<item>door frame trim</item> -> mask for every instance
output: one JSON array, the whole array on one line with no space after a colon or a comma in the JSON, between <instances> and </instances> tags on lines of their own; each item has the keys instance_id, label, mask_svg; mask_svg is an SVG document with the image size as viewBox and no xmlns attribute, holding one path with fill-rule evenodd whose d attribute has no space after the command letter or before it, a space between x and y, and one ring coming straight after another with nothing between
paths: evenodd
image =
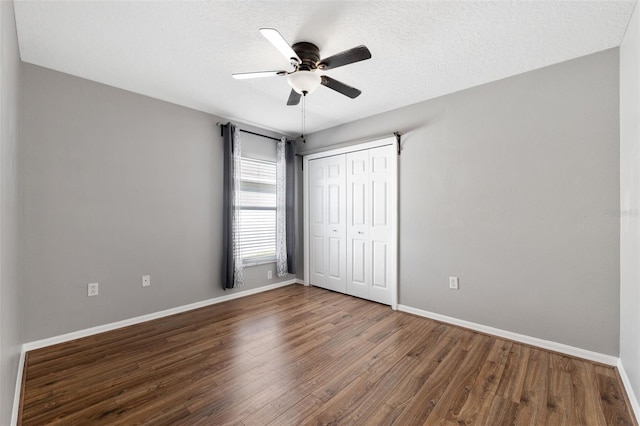
<instances>
[{"instance_id":1,"label":"door frame trim","mask_svg":"<svg viewBox=\"0 0 640 426\"><path fill-rule=\"evenodd\" d=\"M391 145L395 146L396 142L396 137L393 135L367 142L359 143L305 155L303 155L303 230L304 286L310 286L310 241L309 234L310 230L309 207L309 161L339 155ZM392 226L390 238L391 243L395 249L394 258L395 261L390 272L392 300L391 306L393 310L397 310L398 302L398 200L398 161L396 156L393 162L392 184L393 188L391 201L395 214L394 216L395 222Z\"/></svg>"}]
</instances>

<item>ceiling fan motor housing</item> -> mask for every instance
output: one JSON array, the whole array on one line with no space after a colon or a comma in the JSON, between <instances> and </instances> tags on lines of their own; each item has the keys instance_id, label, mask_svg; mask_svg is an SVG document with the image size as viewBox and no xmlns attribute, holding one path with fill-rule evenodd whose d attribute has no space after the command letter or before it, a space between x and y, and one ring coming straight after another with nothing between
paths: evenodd
<instances>
[{"instance_id":1,"label":"ceiling fan motor housing","mask_svg":"<svg viewBox=\"0 0 640 426\"><path fill-rule=\"evenodd\" d=\"M320 60L319 48L315 45L311 43L307 42L298 42L291 46L294 51L302 61L298 66L298 70L305 71L313 71L317 69L317 64Z\"/></svg>"}]
</instances>

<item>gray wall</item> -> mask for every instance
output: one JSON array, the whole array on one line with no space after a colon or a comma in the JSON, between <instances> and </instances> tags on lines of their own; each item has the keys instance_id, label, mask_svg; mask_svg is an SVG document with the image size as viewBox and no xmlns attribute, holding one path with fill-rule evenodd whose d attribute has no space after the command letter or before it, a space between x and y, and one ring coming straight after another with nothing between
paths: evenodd
<instances>
[{"instance_id":1,"label":"gray wall","mask_svg":"<svg viewBox=\"0 0 640 426\"><path fill-rule=\"evenodd\" d=\"M22 64L23 98L21 114L22 176L24 183L24 340L32 341L228 294L221 289L220 277L222 222L222 144L219 130L215 125L221 118L32 65ZM265 265L245 270L246 286L236 292L283 280L265 278L267 269L275 270L275 265ZM88 298L85 288L89 282L100 282L100 296ZM149 288L141 288L142 274L150 274L152 283Z\"/></svg>"},{"instance_id":2,"label":"gray wall","mask_svg":"<svg viewBox=\"0 0 640 426\"><path fill-rule=\"evenodd\" d=\"M640 212L640 48L640 13L636 7L620 49L620 218L621 222L620 237L620 266L621 272L620 295L620 358L636 396L636 404L640 403L637 399L640 395Z\"/></svg>"},{"instance_id":3,"label":"gray wall","mask_svg":"<svg viewBox=\"0 0 640 426\"><path fill-rule=\"evenodd\" d=\"M346 141L390 134L397 129L405 132L399 166L399 302L404 305L610 355L618 355L619 309L619 219L615 213L619 207L619 175L618 52L617 48L491 83L309 135L306 150L316 150ZM448 290L448 276L460 277L460 291Z\"/></svg>"},{"instance_id":4,"label":"gray wall","mask_svg":"<svg viewBox=\"0 0 640 426\"><path fill-rule=\"evenodd\" d=\"M22 340L21 311L21 289L19 283L18 239L19 196L18 173L18 117L20 85L19 70L20 65L13 7L13 3L2 1L0 5L0 163L0 424L9 425L15 389L17 370Z\"/></svg>"}]
</instances>

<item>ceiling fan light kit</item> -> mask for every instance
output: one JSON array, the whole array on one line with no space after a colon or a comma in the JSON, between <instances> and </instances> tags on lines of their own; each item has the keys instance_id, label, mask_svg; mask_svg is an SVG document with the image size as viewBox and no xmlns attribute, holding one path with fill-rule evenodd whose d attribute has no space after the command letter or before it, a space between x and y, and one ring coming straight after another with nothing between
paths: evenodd
<instances>
[{"instance_id":1,"label":"ceiling fan light kit","mask_svg":"<svg viewBox=\"0 0 640 426\"><path fill-rule=\"evenodd\" d=\"M299 71L288 75L288 83L298 94L305 95L312 93L321 83L321 78L319 74L312 71Z\"/></svg>"}]
</instances>

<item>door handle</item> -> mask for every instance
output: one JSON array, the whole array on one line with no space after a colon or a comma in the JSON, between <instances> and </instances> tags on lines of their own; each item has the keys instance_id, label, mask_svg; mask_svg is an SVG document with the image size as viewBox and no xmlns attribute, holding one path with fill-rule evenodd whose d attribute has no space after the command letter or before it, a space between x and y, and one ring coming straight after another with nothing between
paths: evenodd
<instances>
[{"instance_id":1,"label":"door handle","mask_svg":"<svg viewBox=\"0 0 640 426\"><path fill-rule=\"evenodd\" d=\"M358 235L359 234L361 235L365 233L362 231L358 231Z\"/></svg>"}]
</instances>

